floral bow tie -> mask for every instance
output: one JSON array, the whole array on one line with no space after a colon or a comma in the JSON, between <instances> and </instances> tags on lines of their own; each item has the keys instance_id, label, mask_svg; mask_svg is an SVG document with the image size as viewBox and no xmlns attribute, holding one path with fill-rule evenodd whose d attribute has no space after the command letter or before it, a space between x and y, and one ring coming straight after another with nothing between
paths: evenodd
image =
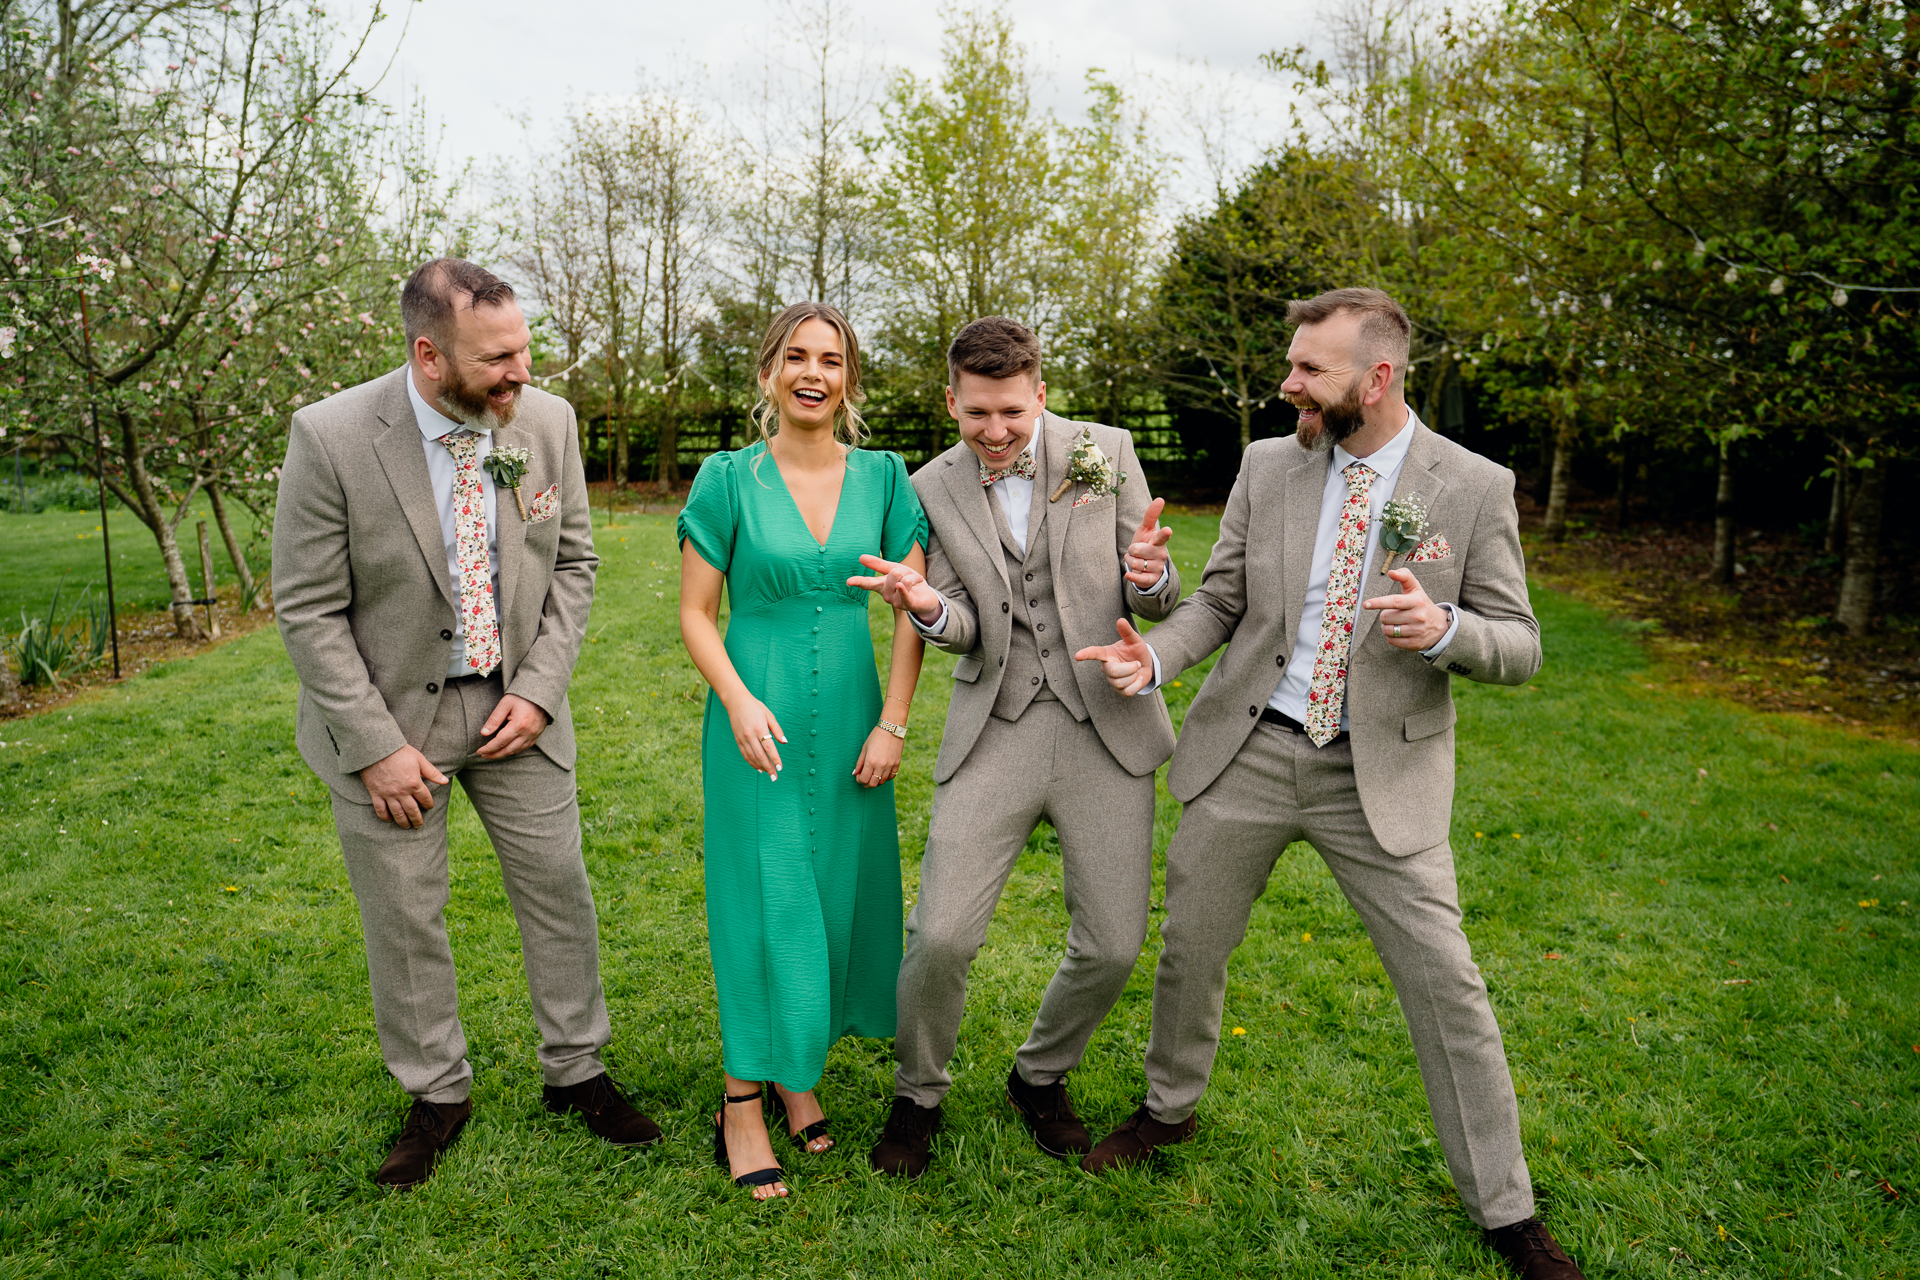
<instances>
[{"instance_id":1,"label":"floral bow tie","mask_svg":"<svg viewBox=\"0 0 1920 1280\"><path fill-rule=\"evenodd\" d=\"M1034 454L1029 450L1023 452L1012 466L998 471L988 468L984 462L979 463L981 485L989 487L998 481L1011 477L1032 480L1036 474L1036 464Z\"/></svg>"}]
</instances>

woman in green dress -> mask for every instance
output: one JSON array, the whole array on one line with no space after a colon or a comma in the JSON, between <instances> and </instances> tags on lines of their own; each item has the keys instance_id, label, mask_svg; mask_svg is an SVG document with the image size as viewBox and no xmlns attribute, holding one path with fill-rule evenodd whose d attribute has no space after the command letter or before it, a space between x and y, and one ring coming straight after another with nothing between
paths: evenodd
<instances>
[{"instance_id":1,"label":"woman in green dress","mask_svg":"<svg viewBox=\"0 0 1920 1280\"><path fill-rule=\"evenodd\" d=\"M895 1031L895 989L902 950L901 882L893 783L923 652L919 635L896 614L886 698L878 686L865 591L846 582L864 571L858 557L873 553L923 570L927 526L899 454L863 450L857 340L843 315L826 304L800 302L776 317L762 345L759 365L761 442L705 460L680 518L682 640L711 689L702 726L707 914L722 1034L726 1103L715 1121L715 1159L758 1199L786 1195L760 1106L764 1086L798 1148L817 1153L833 1145L815 1089L830 1045L845 1034L890 1038ZM717 625L723 583L731 610L724 642Z\"/></svg>"}]
</instances>

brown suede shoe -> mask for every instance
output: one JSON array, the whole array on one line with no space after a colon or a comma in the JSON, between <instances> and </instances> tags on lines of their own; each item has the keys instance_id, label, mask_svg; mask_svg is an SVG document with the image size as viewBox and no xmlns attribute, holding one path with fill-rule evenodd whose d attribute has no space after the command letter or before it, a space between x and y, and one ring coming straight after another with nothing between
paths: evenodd
<instances>
[{"instance_id":1,"label":"brown suede shoe","mask_svg":"<svg viewBox=\"0 0 1920 1280\"><path fill-rule=\"evenodd\" d=\"M1181 1123L1167 1124L1153 1120L1144 1103L1123 1123L1099 1142L1081 1162L1081 1168L1092 1173L1101 1173L1111 1169L1135 1166L1144 1163L1157 1148L1186 1141L1196 1133L1199 1127L1197 1117L1191 1115Z\"/></svg>"},{"instance_id":2,"label":"brown suede shoe","mask_svg":"<svg viewBox=\"0 0 1920 1280\"><path fill-rule=\"evenodd\" d=\"M1517 1223L1483 1232L1483 1239L1486 1245L1501 1255L1512 1272L1523 1280L1585 1280L1582 1272L1538 1219L1530 1217Z\"/></svg>"},{"instance_id":3,"label":"brown suede shoe","mask_svg":"<svg viewBox=\"0 0 1920 1280\"><path fill-rule=\"evenodd\" d=\"M897 1096L892 1100L892 1110L879 1141L870 1151L870 1164L876 1171L890 1176L916 1178L930 1166L930 1142L940 1127L942 1112L939 1106L930 1109L919 1107L908 1098Z\"/></svg>"},{"instance_id":4,"label":"brown suede shoe","mask_svg":"<svg viewBox=\"0 0 1920 1280\"><path fill-rule=\"evenodd\" d=\"M373 1178L374 1183L397 1189L410 1189L424 1183L432 1172L441 1154L456 1140L473 1110L470 1099L454 1103L437 1104L417 1099L410 1109L402 1134Z\"/></svg>"},{"instance_id":5,"label":"brown suede shoe","mask_svg":"<svg viewBox=\"0 0 1920 1280\"><path fill-rule=\"evenodd\" d=\"M1007 1099L1025 1122L1040 1149L1046 1154L1058 1158L1087 1154L1092 1148L1091 1135L1074 1111L1063 1079L1051 1085L1035 1086L1025 1081L1016 1066L1010 1071L1006 1088Z\"/></svg>"},{"instance_id":6,"label":"brown suede shoe","mask_svg":"<svg viewBox=\"0 0 1920 1280\"><path fill-rule=\"evenodd\" d=\"M548 1085L543 1088L544 1105L553 1114L579 1113L592 1133L614 1146L628 1147L654 1145L664 1136L659 1126L632 1106L619 1091L605 1072L574 1086L559 1087Z\"/></svg>"}]
</instances>

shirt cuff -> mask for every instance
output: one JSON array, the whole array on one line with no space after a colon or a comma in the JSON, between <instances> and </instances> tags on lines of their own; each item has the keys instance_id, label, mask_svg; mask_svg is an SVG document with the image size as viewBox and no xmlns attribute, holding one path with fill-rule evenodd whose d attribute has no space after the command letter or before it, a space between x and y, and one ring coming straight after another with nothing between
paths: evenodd
<instances>
[{"instance_id":1,"label":"shirt cuff","mask_svg":"<svg viewBox=\"0 0 1920 1280\"><path fill-rule=\"evenodd\" d=\"M1160 660L1152 646L1148 645L1149 652L1152 657L1153 673L1153 678L1151 683L1133 696L1145 696L1159 689L1162 683L1162 670Z\"/></svg>"},{"instance_id":2,"label":"shirt cuff","mask_svg":"<svg viewBox=\"0 0 1920 1280\"><path fill-rule=\"evenodd\" d=\"M908 610L908 617L913 626L924 638L937 639L944 634L948 621L948 605L943 598L940 615L933 624L922 624L916 615Z\"/></svg>"},{"instance_id":3,"label":"shirt cuff","mask_svg":"<svg viewBox=\"0 0 1920 1280\"><path fill-rule=\"evenodd\" d=\"M1451 621L1451 625L1441 639L1429 649L1421 652L1421 656L1429 661L1433 661L1443 654L1456 635L1460 622L1460 613L1451 603L1440 603L1439 607L1446 611Z\"/></svg>"}]
</instances>

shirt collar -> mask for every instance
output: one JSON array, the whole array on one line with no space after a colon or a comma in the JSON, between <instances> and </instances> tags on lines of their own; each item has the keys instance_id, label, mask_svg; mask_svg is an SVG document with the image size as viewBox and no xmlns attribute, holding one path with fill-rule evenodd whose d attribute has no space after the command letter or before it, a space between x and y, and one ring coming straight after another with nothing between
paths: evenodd
<instances>
[{"instance_id":1,"label":"shirt collar","mask_svg":"<svg viewBox=\"0 0 1920 1280\"><path fill-rule=\"evenodd\" d=\"M1365 458L1359 460L1378 476L1387 477L1397 472L1410 447L1418 420L1409 405L1406 425L1384 445ZM1341 446L1335 445L1332 470L1338 474L1356 459Z\"/></svg>"},{"instance_id":2,"label":"shirt collar","mask_svg":"<svg viewBox=\"0 0 1920 1280\"><path fill-rule=\"evenodd\" d=\"M414 381L412 366L406 368L406 383L419 431L426 441L433 442L450 433L468 431L484 439L490 436L489 430L460 423L437 411L420 393Z\"/></svg>"}]
</instances>

